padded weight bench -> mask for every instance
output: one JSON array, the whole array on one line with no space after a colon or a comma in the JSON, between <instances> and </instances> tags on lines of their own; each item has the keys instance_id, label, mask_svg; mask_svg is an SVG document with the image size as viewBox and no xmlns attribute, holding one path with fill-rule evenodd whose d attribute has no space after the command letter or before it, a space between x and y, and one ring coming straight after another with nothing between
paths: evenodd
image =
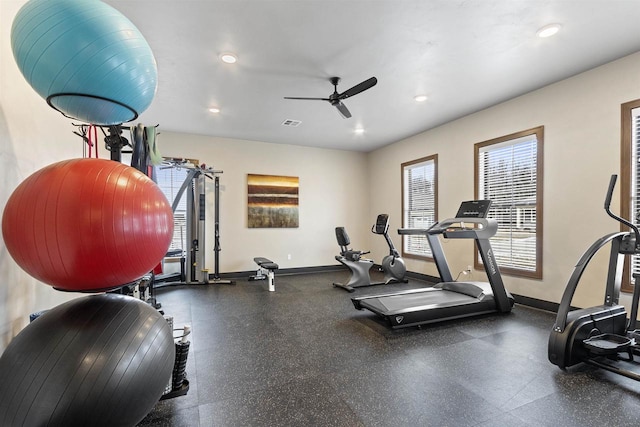
<instances>
[{"instance_id":1,"label":"padded weight bench","mask_svg":"<svg viewBox=\"0 0 640 427\"><path fill-rule=\"evenodd\" d=\"M275 271L280 267L275 263L267 258L261 257L255 257L254 260L259 267L255 275L249 277L249 281L257 280L261 280L268 279L268 290L272 292L275 291L274 278L275 280Z\"/></svg>"}]
</instances>

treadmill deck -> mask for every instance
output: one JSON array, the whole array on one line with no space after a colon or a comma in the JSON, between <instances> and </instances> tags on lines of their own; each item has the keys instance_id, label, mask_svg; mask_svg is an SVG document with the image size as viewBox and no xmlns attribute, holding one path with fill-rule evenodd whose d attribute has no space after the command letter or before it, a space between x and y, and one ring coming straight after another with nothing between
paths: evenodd
<instances>
[{"instance_id":1,"label":"treadmill deck","mask_svg":"<svg viewBox=\"0 0 640 427\"><path fill-rule=\"evenodd\" d=\"M477 298L453 292L444 291L437 289L408 295L392 295L373 298L362 303L362 305L370 305L375 306L388 314L399 314L404 312L409 309L431 309L445 305L449 306L452 305L467 304L476 302Z\"/></svg>"},{"instance_id":2,"label":"treadmill deck","mask_svg":"<svg viewBox=\"0 0 640 427\"><path fill-rule=\"evenodd\" d=\"M388 294L375 296L355 297L351 299L356 309L367 309L385 318L393 328L406 327L496 312L498 310L490 287L482 286L484 291L478 297L436 287L406 291L394 294Z\"/></svg>"}]
</instances>

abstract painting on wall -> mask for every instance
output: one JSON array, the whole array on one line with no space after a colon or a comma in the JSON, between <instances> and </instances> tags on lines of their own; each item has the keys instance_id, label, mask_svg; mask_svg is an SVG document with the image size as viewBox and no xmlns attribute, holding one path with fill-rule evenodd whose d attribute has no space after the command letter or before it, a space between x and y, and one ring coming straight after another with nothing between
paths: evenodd
<instances>
[{"instance_id":1,"label":"abstract painting on wall","mask_svg":"<svg viewBox=\"0 0 640 427\"><path fill-rule=\"evenodd\" d=\"M248 228L297 228L299 224L299 209L298 205L299 189L299 177L264 175L248 174Z\"/></svg>"}]
</instances>

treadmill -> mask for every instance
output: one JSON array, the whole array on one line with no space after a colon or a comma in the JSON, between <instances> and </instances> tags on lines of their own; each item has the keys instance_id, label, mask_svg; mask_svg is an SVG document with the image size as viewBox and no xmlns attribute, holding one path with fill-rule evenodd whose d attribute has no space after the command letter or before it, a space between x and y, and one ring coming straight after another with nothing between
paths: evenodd
<instances>
[{"instance_id":1,"label":"treadmill","mask_svg":"<svg viewBox=\"0 0 640 427\"><path fill-rule=\"evenodd\" d=\"M428 229L398 229L400 235L425 235L431 248L434 260L441 278L441 282L431 287L378 295L355 297L351 298L354 307L359 310L366 309L386 319L390 326L395 329L491 313L509 313L514 304L514 298L506 291L489 239L497 233L497 220L486 218L491 204L490 200L463 201L455 218L446 219L436 223ZM447 239L474 239L478 251L481 257L489 282L454 281L444 254L440 240L440 235Z\"/></svg>"}]
</instances>

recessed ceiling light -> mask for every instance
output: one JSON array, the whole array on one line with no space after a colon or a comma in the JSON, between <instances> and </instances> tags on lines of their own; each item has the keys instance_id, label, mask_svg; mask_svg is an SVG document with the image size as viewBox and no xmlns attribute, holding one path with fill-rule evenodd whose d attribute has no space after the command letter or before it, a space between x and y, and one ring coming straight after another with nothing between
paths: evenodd
<instances>
[{"instance_id":1,"label":"recessed ceiling light","mask_svg":"<svg viewBox=\"0 0 640 427\"><path fill-rule=\"evenodd\" d=\"M363 134L364 132L364 128L355 128L354 131L355 134Z\"/></svg>"},{"instance_id":2,"label":"recessed ceiling light","mask_svg":"<svg viewBox=\"0 0 640 427\"><path fill-rule=\"evenodd\" d=\"M550 37L554 35L560 31L561 25L559 24L549 24L539 29L536 33L536 35L540 38L545 38Z\"/></svg>"},{"instance_id":3,"label":"recessed ceiling light","mask_svg":"<svg viewBox=\"0 0 640 427\"><path fill-rule=\"evenodd\" d=\"M235 54L231 53L224 53L220 55L220 59L224 62L230 64L236 63L237 61L237 57Z\"/></svg>"},{"instance_id":4,"label":"recessed ceiling light","mask_svg":"<svg viewBox=\"0 0 640 427\"><path fill-rule=\"evenodd\" d=\"M416 95L414 98L415 101L418 102L423 102L427 100L429 98L425 95Z\"/></svg>"},{"instance_id":5,"label":"recessed ceiling light","mask_svg":"<svg viewBox=\"0 0 640 427\"><path fill-rule=\"evenodd\" d=\"M210 109L209 107L209 112L216 114L220 112L220 109L216 107L211 107Z\"/></svg>"}]
</instances>

